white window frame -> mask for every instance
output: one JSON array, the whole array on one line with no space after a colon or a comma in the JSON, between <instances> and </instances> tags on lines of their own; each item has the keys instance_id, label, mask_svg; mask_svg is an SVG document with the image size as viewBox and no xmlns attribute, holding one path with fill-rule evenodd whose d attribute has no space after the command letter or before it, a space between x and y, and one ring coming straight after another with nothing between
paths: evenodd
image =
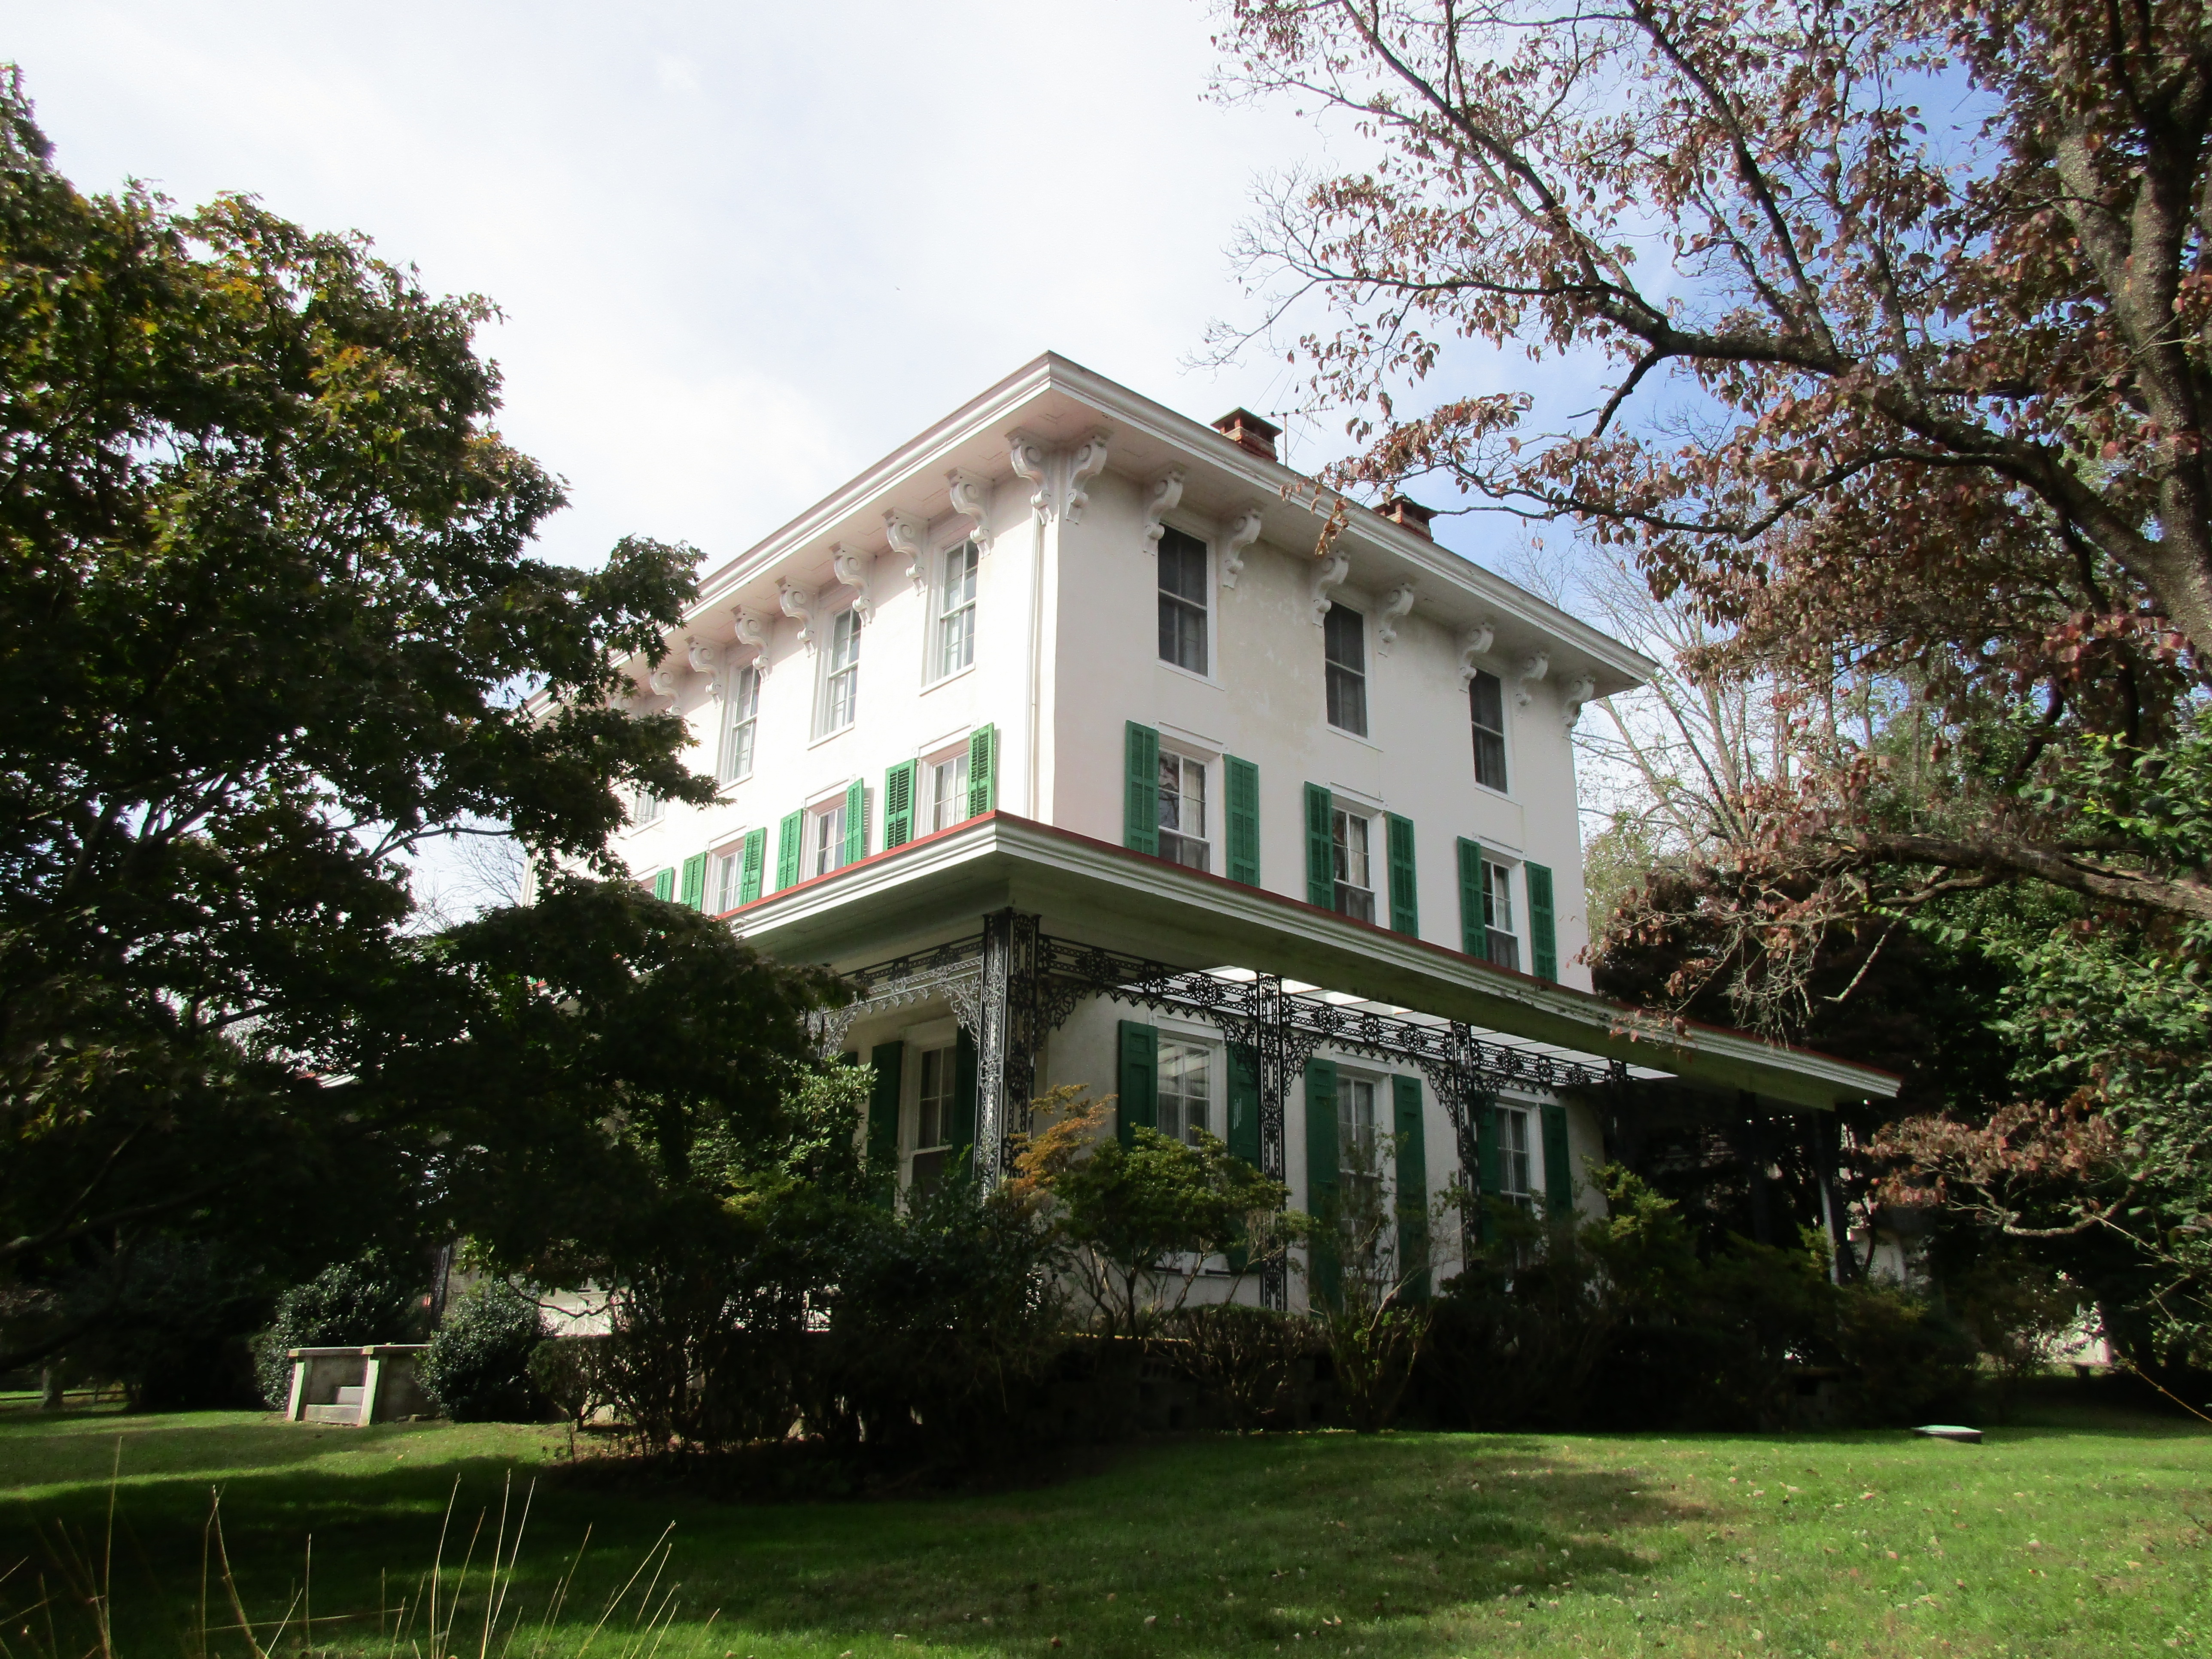
<instances>
[{"instance_id":1,"label":"white window frame","mask_svg":"<svg viewBox=\"0 0 2212 1659\"><path fill-rule=\"evenodd\" d=\"M1201 1071L1205 1086L1207 1121L1200 1127L1218 1139L1225 1140L1227 1105L1224 1091L1226 1079L1224 1052L1218 1037L1206 1036L1203 1031L1163 1026L1158 1029L1158 1042L1162 1044L1173 1043L1184 1049L1196 1051L1204 1058ZM1173 1138L1190 1145L1190 1124L1182 1123ZM1156 1066L1155 1098L1157 1106L1164 1077Z\"/></svg>"},{"instance_id":2,"label":"white window frame","mask_svg":"<svg viewBox=\"0 0 2212 1659\"><path fill-rule=\"evenodd\" d=\"M718 757L717 775L720 781L731 783L745 781L752 775L757 750L759 698L763 678L757 663L749 663L735 670L730 677L723 715L720 752ZM737 749L741 727L749 739L741 769L737 763Z\"/></svg>"},{"instance_id":3,"label":"white window frame","mask_svg":"<svg viewBox=\"0 0 2212 1659\"><path fill-rule=\"evenodd\" d=\"M924 657L922 680L925 690L945 684L973 671L981 641L980 622L981 574L983 560L981 544L974 535L963 534L945 541L930 556L931 562L924 586L928 609L923 630ZM966 607L969 614L969 659L964 664L948 669L941 669L941 631L948 589L945 575L950 556L973 544L976 556L975 592Z\"/></svg>"},{"instance_id":4,"label":"white window frame","mask_svg":"<svg viewBox=\"0 0 2212 1659\"><path fill-rule=\"evenodd\" d=\"M868 629L856 608L850 606L825 619L824 637L818 647L816 694L815 743L823 742L853 728L857 723L858 677ZM832 680L847 672L852 675L852 699L847 718L841 724L830 725L833 703ZM837 629L849 618L855 637L852 665L848 671L833 669Z\"/></svg>"},{"instance_id":5,"label":"white window frame","mask_svg":"<svg viewBox=\"0 0 2212 1659\"><path fill-rule=\"evenodd\" d=\"M1500 739L1504 751L1507 781L1505 789L1501 790L1474 775L1472 747L1474 731L1472 696L1474 681L1470 678L1468 695L1470 775L1479 790L1504 799L1514 799L1514 784L1519 775L1513 734L1512 694L1504 674L1493 669L1480 669L1500 684Z\"/></svg>"},{"instance_id":6,"label":"white window frame","mask_svg":"<svg viewBox=\"0 0 2212 1659\"><path fill-rule=\"evenodd\" d=\"M664 820L666 803L665 799L641 786L631 792L632 808L630 817L630 829L641 830L658 824Z\"/></svg>"},{"instance_id":7,"label":"white window frame","mask_svg":"<svg viewBox=\"0 0 2212 1659\"><path fill-rule=\"evenodd\" d=\"M720 915L738 908L743 881L743 858L747 831L742 830L709 851L707 877L707 915Z\"/></svg>"},{"instance_id":8,"label":"white window frame","mask_svg":"<svg viewBox=\"0 0 2212 1659\"><path fill-rule=\"evenodd\" d=\"M1478 843L1485 869L1483 897L1485 903L1485 953L1488 960L1489 936L1496 932L1513 939L1515 946L1515 971L1528 972L1528 939L1524 930L1517 924L1524 911L1525 888L1519 875L1523 861L1516 854L1501 852L1486 844ZM1497 871L1510 926L1502 928L1492 927L1490 919L1492 914L1490 870Z\"/></svg>"},{"instance_id":9,"label":"white window frame","mask_svg":"<svg viewBox=\"0 0 2212 1659\"><path fill-rule=\"evenodd\" d=\"M842 793L809 810L805 827L805 836L801 849L801 879L812 879L845 867L847 796ZM824 842L824 828L834 817L837 828L834 840ZM836 862L826 862L832 847L835 851Z\"/></svg>"},{"instance_id":10,"label":"white window frame","mask_svg":"<svg viewBox=\"0 0 2212 1659\"><path fill-rule=\"evenodd\" d=\"M969 740L963 738L958 744L942 746L919 758L916 786L915 839L967 821L966 800L969 754ZM938 767L957 763L963 781L955 812L940 824L939 821Z\"/></svg>"},{"instance_id":11,"label":"white window frame","mask_svg":"<svg viewBox=\"0 0 2212 1659\"><path fill-rule=\"evenodd\" d=\"M1157 638L1159 580L1157 544L1152 548L1153 572L1151 582L1154 604L1152 622L1155 664L1180 676L1210 684L1220 684L1218 621L1220 607L1214 537L1175 514L1164 517L1161 522L1200 543L1204 550L1205 566L1203 611L1204 615L1206 668L1203 674L1158 656Z\"/></svg>"},{"instance_id":12,"label":"white window frame","mask_svg":"<svg viewBox=\"0 0 2212 1659\"><path fill-rule=\"evenodd\" d=\"M1537 1194L1544 1190L1540 1126L1532 1122L1539 1109L1534 1106L1502 1101L1497 1104L1498 1146L1499 1196L1524 1207L1532 1204ZM1517 1156L1525 1174L1525 1185L1516 1189L1512 1182L1513 1161ZM1506 1130L1509 1121L1517 1127L1521 1144L1517 1150L1510 1146Z\"/></svg>"},{"instance_id":13,"label":"white window frame","mask_svg":"<svg viewBox=\"0 0 2212 1659\"><path fill-rule=\"evenodd\" d=\"M899 1185L902 1194L911 1192L914 1183L915 1156L939 1149L919 1145L924 1055L941 1048L954 1055L950 1081L953 1089L957 1089L957 1054L959 1029L956 1018L947 1018L907 1029L902 1036L906 1052L902 1057L900 1116L897 1138L899 1152Z\"/></svg>"},{"instance_id":14,"label":"white window frame","mask_svg":"<svg viewBox=\"0 0 2212 1659\"><path fill-rule=\"evenodd\" d=\"M1366 804L1335 794L1332 798L1331 837L1332 851L1332 908L1338 914L1371 922L1376 920L1378 901L1383 896L1376 885L1377 851L1377 826L1382 816ZM1335 878L1336 826L1339 818L1360 820L1365 826L1364 842L1367 886L1362 890L1351 881ZM1337 889L1348 887L1368 893L1368 915L1360 918L1340 906ZM1386 885L1388 872L1387 835L1382 850Z\"/></svg>"},{"instance_id":15,"label":"white window frame","mask_svg":"<svg viewBox=\"0 0 2212 1659\"><path fill-rule=\"evenodd\" d=\"M1326 729L1360 742L1371 744L1376 721L1373 691L1375 652L1373 642L1371 607L1362 599L1355 603L1355 596L1347 594L1341 601L1334 601L1323 621L1323 713ZM1328 618L1341 613L1355 616L1359 619L1362 665L1358 671L1362 691L1363 731L1339 725L1328 717L1328 678L1333 665L1328 655L1327 635Z\"/></svg>"},{"instance_id":16,"label":"white window frame","mask_svg":"<svg viewBox=\"0 0 2212 1659\"><path fill-rule=\"evenodd\" d=\"M1212 770L1212 760L1209 757L1163 742L1158 751L1162 763L1171 760L1178 763L1178 802L1187 797L1181 782L1188 774L1180 769L1195 768L1200 776L1200 805L1207 821L1202 831L1195 836L1179 829L1171 830L1163 824L1156 827L1161 841L1161 856L1181 865L1183 861L1170 855L1166 847L1170 837L1197 844L1204 849L1204 862L1183 866L1215 873L1214 850L1214 825L1220 815L1212 809L1218 798Z\"/></svg>"}]
</instances>

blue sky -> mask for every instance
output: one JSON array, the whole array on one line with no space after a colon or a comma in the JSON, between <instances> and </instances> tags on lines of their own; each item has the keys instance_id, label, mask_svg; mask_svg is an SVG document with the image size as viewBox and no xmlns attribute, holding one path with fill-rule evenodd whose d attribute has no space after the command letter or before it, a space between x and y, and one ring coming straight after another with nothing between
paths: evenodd
<instances>
[{"instance_id":1,"label":"blue sky","mask_svg":"<svg viewBox=\"0 0 2212 1659\"><path fill-rule=\"evenodd\" d=\"M1053 348L1201 419L1240 404L1279 411L1297 396L1280 355L1223 374L1185 368L1211 318L1249 314L1224 252L1259 172L1320 157L1322 138L1290 112L1207 103L1210 18L1197 0L1129 0L1084 8L961 0L925 6L854 0L834 7L400 3L376 7L6 1L4 39L70 177L94 190L139 176L186 203L237 189L313 228L360 229L441 290L483 292L507 313L483 342L507 374L507 434L569 481L574 506L547 530L550 552L591 561L627 532L687 540L726 558L1018 363ZM1334 425L1294 457L1313 465L1341 440Z\"/></svg>"}]
</instances>

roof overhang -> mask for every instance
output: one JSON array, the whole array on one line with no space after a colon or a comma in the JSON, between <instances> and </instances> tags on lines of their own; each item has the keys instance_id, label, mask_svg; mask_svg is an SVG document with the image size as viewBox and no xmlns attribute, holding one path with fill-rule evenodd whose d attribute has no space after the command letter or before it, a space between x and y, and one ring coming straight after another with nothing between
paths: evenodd
<instances>
[{"instance_id":1,"label":"roof overhang","mask_svg":"<svg viewBox=\"0 0 2212 1659\"><path fill-rule=\"evenodd\" d=\"M1701 1088L1752 1091L1771 1104L1826 1109L1841 1101L1894 1097L1899 1079L1887 1073L1733 1030L1641 1012L1586 992L1497 968L1479 959L1291 899L999 811L778 892L729 914L730 924L747 940L780 959L852 969L971 928L981 915L1009 905L1042 916L1046 931L1189 970L1235 965L1495 1031L1668 1073Z\"/></svg>"}]
</instances>

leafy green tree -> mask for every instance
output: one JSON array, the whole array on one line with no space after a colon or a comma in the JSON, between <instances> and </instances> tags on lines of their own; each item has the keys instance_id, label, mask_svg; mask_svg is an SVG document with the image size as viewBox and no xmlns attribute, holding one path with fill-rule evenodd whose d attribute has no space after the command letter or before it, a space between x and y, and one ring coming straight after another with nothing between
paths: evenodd
<instances>
[{"instance_id":1,"label":"leafy green tree","mask_svg":"<svg viewBox=\"0 0 2212 1659\"><path fill-rule=\"evenodd\" d=\"M1239 1277L1286 1246L1304 1218L1284 1210L1289 1189L1228 1152L1220 1140L1200 1130L1186 1143L1139 1126L1126 1144L1109 1132L1115 1097L1082 1103L1080 1088L1064 1085L1036 1103L1054 1121L1030 1139L1018 1157L1016 1189L1046 1204L1085 1296L1109 1333L1137 1338L1182 1308L1209 1259L1224 1259Z\"/></svg>"},{"instance_id":2,"label":"leafy green tree","mask_svg":"<svg viewBox=\"0 0 2212 1659\"><path fill-rule=\"evenodd\" d=\"M120 1305L137 1249L161 1230L287 1247L308 1264L355 1247L368 1216L410 1217L434 1130L409 1103L362 1084L428 1026L453 1040L444 958L412 941L406 859L432 837L512 832L540 863L612 870L605 843L631 789L704 802L713 788L679 763L680 722L627 711L625 661L657 659L693 587L690 551L631 539L591 572L532 557L531 538L562 501L561 486L497 433L499 374L473 348L489 301L433 296L357 237L310 233L234 196L188 213L143 189L88 197L62 176L12 70L0 89L0 1273L10 1284L0 1368L62 1349Z\"/></svg>"}]
</instances>

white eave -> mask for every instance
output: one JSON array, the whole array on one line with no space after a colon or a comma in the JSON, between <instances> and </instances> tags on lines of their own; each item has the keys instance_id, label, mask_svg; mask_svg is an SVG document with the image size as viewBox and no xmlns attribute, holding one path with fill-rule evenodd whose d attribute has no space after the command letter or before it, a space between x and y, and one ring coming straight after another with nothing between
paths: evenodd
<instances>
[{"instance_id":1,"label":"white eave","mask_svg":"<svg viewBox=\"0 0 2212 1659\"><path fill-rule=\"evenodd\" d=\"M1323 516L1313 510L1311 481L1288 467L1252 453L1217 431L1053 353L1046 353L1008 376L703 579L693 623L703 638L728 638L736 605L772 614L778 577L811 587L834 586L830 549L840 542L872 553L888 549L882 514L887 506L934 521L951 511L947 472L957 467L1000 483L1012 477L1006 434L1018 428L1050 447L1072 446L1103 427L1109 434L1109 471L1140 478L1194 459L1206 466L1186 483L1184 505L1217 516L1255 508L1264 514L1267 540L1290 549L1318 537ZM1495 623L1500 651L1549 650L1555 678L1589 673L1601 697L1644 683L1657 668L1651 659L1472 561L1357 504L1340 542L1352 553L1354 583L1379 591L1409 579L1418 583L1417 611L1456 629Z\"/></svg>"}]
</instances>

